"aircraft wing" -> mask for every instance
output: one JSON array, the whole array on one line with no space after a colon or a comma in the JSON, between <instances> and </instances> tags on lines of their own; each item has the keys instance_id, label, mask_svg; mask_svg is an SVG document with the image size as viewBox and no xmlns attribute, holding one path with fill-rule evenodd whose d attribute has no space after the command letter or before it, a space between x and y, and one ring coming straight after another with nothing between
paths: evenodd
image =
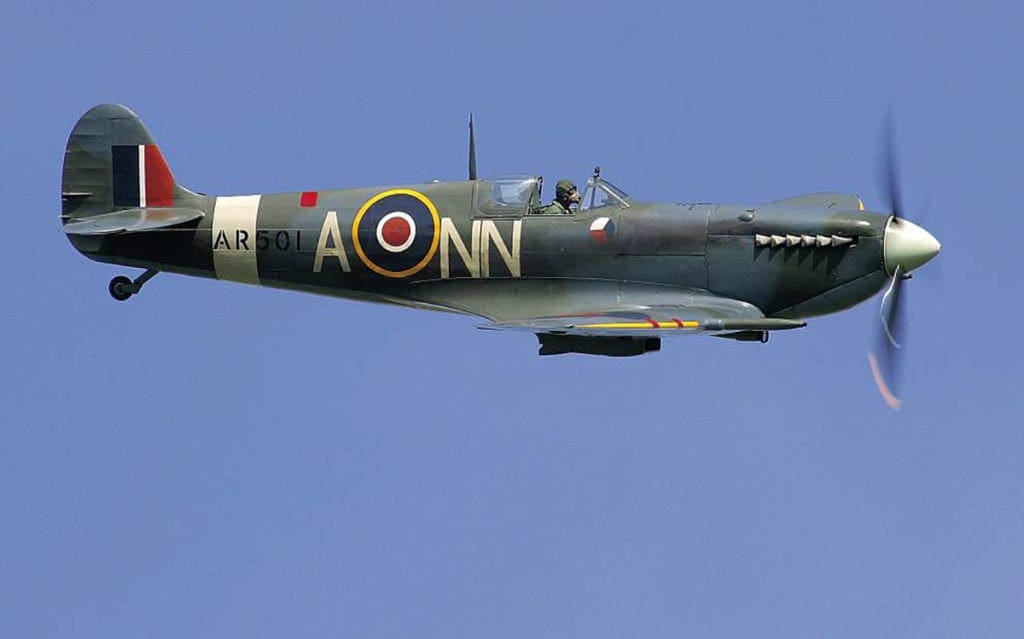
<instances>
[{"instance_id":1,"label":"aircraft wing","mask_svg":"<svg viewBox=\"0 0 1024 639\"><path fill-rule=\"evenodd\" d=\"M578 310L566 315L528 318L495 322L479 327L484 329L528 331L536 334L540 343L540 355L555 355L567 353L578 353L611 356L631 356L659 350L661 337L703 333L737 339L763 341L767 331L805 327L805 321L765 317L757 307L741 301L705 294L691 296L688 304L614 308L589 312Z\"/></svg>"},{"instance_id":2,"label":"aircraft wing","mask_svg":"<svg viewBox=\"0 0 1024 639\"><path fill-rule=\"evenodd\" d=\"M626 337L637 338L664 337L705 332L722 333L745 331L783 330L803 327L807 323L797 320L765 317L755 306L738 301L708 296L706 300L695 299L695 303L684 306L655 306L600 310L556 316L526 318L508 321L495 322L479 327L486 330L503 330L526 331L539 334L587 337Z\"/></svg>"}]
</instances>

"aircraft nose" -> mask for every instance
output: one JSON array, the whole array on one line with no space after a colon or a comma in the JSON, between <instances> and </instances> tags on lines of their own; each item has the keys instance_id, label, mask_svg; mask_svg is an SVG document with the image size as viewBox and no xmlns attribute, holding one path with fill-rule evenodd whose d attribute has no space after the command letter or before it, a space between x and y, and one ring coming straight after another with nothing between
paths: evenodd
<instances>
[{"instance_id":1,"label":"aircraft nose","mask_svg":"<svg viewBox=\"0 0 1024 639\"><path fill-rule=\"evenodd\" d=\"M888 273L893 273L898 264L903 272L909 272L925 264L937 255L941 249L941 245L933 235L923 228L905 219L893 217L887 223L884 235L883 244L884 264Z\"/></svg>"}]
</instances>

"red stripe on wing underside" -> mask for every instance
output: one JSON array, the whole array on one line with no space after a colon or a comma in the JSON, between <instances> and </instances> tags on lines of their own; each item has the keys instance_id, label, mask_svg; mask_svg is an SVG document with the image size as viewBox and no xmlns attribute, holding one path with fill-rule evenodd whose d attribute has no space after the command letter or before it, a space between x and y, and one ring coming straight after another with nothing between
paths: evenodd
<instances>
[{"instance_id":1,"label":"red stripe on wing underside","mask_svg":"<svg viewBox=\"0 0 1024 639\"><path fill-rule=\"evenodd\" d=\"M173 206L173 189L174 179L157 145L145 145L145 167L146 203L147 207L168 207Z\"/></svg>"}]
</instances>

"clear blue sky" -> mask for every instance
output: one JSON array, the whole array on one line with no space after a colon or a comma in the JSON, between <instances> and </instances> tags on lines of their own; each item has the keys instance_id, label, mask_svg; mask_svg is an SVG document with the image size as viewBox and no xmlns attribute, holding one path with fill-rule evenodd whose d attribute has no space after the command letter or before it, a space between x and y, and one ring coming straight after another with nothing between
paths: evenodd
<instances>
[{"instance_id":1,"label":"clear blue sky","mask_svg":"<svg viewBox=\"0 0 1024 639\"><path fill-rule=\"evenodd\" d=\"M55 3L14 0L5 4L5 35L0 41L0 151L5 242L0 257L0 635L13 637L430 636L515 637L676 636L851 637L1019 636L1024 628L1024 443L1020 328L1021 173L1024 162L1023 10L1010 2L680 3L326 3L266 8L253 3ZM90 262L76 253L58 230L60 168L66 135L84 109L107 100L126 103L142 115L181 182L204 192L230 194L464 177L466 113L477 114L481 172L529 171L583 180L593 165L640 200L757 201L822 190L845 190L880 204L874 164L883 113L894 104L908 205L944 244L943 253L910 284L906 410L890 413L875 391L865 361L877 300L759 345L698 338L668 342L660 354L634 359L538 358L532 336L479 332L471 318L388 308L163 274L125 305L107 297L107 279L126 270Z\"/></svg>"}]
</instances>

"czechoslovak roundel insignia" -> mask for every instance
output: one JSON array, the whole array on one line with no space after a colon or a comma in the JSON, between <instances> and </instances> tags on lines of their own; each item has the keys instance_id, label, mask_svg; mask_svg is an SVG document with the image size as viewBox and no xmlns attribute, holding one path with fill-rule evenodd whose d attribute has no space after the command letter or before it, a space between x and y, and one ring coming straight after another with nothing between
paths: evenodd
<instances>
[{"instance_id":1,"label":"czechoslovak roundel insignia","mask_svg":"<svg viewBox=\"0 0 1024 639\"><path fill-rule=\"evenodd\" d=\"M614 237L615 231L615 226L614 221L607 217L599 217L592 222L589 231L591 236L598 242L603 243Z\"/></svg>"},{"instance_id":2,"label":"czechoslovak roundel insignia","mask_svg":"<svg viewBox=\"0 0 1024 639\"><path fill-rule=\"evenodd\" d=\"M424 195L411 189L393 189L376 195L363 204L354 219L352 229L353 245L358 256L365 265L378 274L394 278L407 277L420 271L429 263L438 248L440 220L435 205Z\"/></svg>"}]
</instances>

